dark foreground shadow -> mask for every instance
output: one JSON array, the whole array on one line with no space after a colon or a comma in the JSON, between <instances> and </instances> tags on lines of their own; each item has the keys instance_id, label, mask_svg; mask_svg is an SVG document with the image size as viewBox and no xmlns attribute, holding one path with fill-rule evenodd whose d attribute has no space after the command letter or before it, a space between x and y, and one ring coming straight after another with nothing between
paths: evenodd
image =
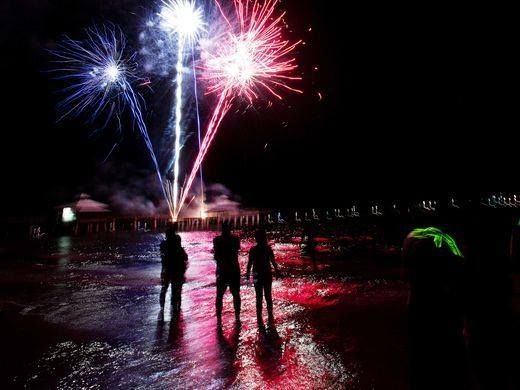
<instances>
[{"instance_id":1,"label":"dark foreground shadow","mask_svg":"<svg viewBox=\"0 0 520 390\"><path fill-rule=\"evenodd\" d=\"M225 334L221 326L217 326L216 335L219 349L220 365L222 371L221 376L227 378L225 388L230 387L235 381L238 373L238 369L235 366L240 339L240 335L241 327L239 323L236 323L228 335Z\"/></svg>"},{"instance_id":2,"label":"dark foreground shadow","mask_svg":"<svg viewBox=\"0 0 520 390\"><path fill-rule=\"evenodd\" d=\"M256 355L257 363L262 373L264 380L268 382L272 381L277 376L283 371L280 363L282 355L282 340L274 324L271 323L266 326L260 326L258 331L255 349L256 347Z\"/></svg>"},{"instance_id":3,"label":"dark foreground shadow","mask_svg":"<svg viewBox=\"0 0 520 390\"><path fill-rule=\"evenodd\" d=\"M170 318L169 326L164 320L164 316L160 313L158 317L157 325L156 330L156 346L165 346L169 349L174 348L182 337L183 333L183 324L182 315L176 315Z\"/></svg>"}]
</instances>

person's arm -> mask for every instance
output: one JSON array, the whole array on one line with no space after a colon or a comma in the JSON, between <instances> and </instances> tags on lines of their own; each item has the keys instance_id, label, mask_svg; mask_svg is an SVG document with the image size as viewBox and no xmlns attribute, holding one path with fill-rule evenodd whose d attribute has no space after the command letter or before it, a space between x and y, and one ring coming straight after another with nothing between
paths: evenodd
<instances>
[{"instance_id":1,"label":"person's arm","mask_svg":"<svg viewBox=\"0 0 520 390\"><path fill-rule=\"evenodd\" d=\"M166 241L163 241L160 245L160 249L161 261L162 265L164 266L166 262Z\"/></svg>"},{"instance_id":2,"label":"person's arm","mask_svg":"<svg viewBox=\"0 0 520 390\"><path fill-rule=\"evenodd\" d=\"M236 237L235 244L235 249L238 257L240 254L241 246L241 242L239 237Z\"/></svg>"},{"instance_id":3,"label":"person's arm","mask_svg":"<svg viewBox=\"0 0 520 390\"><path fill-rule=\"evenodd\" d=\"M161 260L161 275L160 273L161 282L164 282L164 279L166 275L165 247L165 242L162 242L160 246Z\"/></svg>"},{"instance_id":4,"label":"person's arm","mask_svg":"<svg viewBox=\"0 0 520 390\"><path fill-rule=\"evenodd\" d=\"M248 261L246 274L246 278L248 281L250 277L250 273L252 266L253 262L253 258L252 254L253 250L251 249L249 252L249 256Z\"/></svg>"},{"instance_id":5,"label":"person's arm","mask_svg":"<svg viewBox=\"0 0 520 390\"><path fill-rule=\"evenodd\" d=\"M219 255L218 251L218 247L217 236L213 241L213 257L216 262L217 260Z\"/></svg>"},{"instance_id":6,"label":"person's arm","mask_svg":"<svg viewBox=\"0 0 520 390\"><path fill-rule=\"evenodd\" d=\"M163 256L165 251L165 241L162 241L159 247L161 256Z\"/></svg>"},{"instance_id":7,"label":"person's arm","mask_svg":"<svg viewBox=\"0 0 520 390\"><path fill-rule=\"evenodd\" d=\"M182 261L183 259L182 268L182 273L185 278L185 276L188 266L188 256L185 250L183 248L182 250Z\"/></svg>"},{"instance_id":8,"label":"person's arm","mask_svg":"<svg viewBox=\"0 0 520 390\"><path fill-rule=\"evenodd\" d=\"M275 271L275 275L278 279L279 275L279 268L277 262L276 262L273 250L270 247L269 249L269 259L273 266Z\"/></svg>"}]
</instances>

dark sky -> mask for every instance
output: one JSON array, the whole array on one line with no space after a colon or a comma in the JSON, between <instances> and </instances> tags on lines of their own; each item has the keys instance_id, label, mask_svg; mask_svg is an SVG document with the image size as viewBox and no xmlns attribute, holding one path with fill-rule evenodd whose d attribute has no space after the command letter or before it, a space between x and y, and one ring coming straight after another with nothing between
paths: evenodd
<instances>
[{"instance_id":1,"label":"dark sky","mask_svg":"<svg viewBox=\"0 0 520 390\"><path fill-rule=\"evenodd\" d=\"M301 38L307 43L298 50L298 58L301 65L303 96L291 96L281 105L228 115L205 163L206 180L226 185L249 206L332 206L353 198L415 197L424 194L441 194L452 191L518 190L519 77L517 23L507 9L426 5L396 8L394 4L381 6L371 2L361 6L355 2L344 2L341 9L331 1L303 0L284 0L281 5L287 10L293 38ZM26 212L33 212L60 202L82 190L94 192L101 181L119 180L152 173L151 166L137 133L125 128L122 136L109 127L102 133L92 133L92 127L80 119L56 123L57 84L50 78L48 49L64 34L79 38L83 27L108 21L119 24L134 43L144 16L153 11L153 2L132 0L8 0L0 3L0 29L2 89L2 139L1 143L2 213L9 213L23 205ZM168 93L145 93L149 109L147 116L154 139L165 126L159 104L170 105ZM102 162L113 143L123 138L108 162ZM205 101L203 113L211 109L211 101Z\"/></svg>"}]
</instances>

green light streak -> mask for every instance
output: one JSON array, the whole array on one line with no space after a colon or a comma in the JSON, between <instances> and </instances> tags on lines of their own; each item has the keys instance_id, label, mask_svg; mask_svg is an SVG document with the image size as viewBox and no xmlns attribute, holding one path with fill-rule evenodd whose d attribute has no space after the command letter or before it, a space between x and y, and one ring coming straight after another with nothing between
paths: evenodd
<instances>
[{"instance_id":1,"label":"green light streak","mask_svg":"<svg viewBox=\"0 0 520 390\"><path fill-rule=\"evenodd\" d=\"M417 228L412 231L412 238L423 239L428 238L432 239L436 247L440 248L445 244L454 256L464 257L462 253L458 247L453 237L446 233L443 233L440 229L433 227L429 227L425 228Z\"/></svg>"}]
</instances>

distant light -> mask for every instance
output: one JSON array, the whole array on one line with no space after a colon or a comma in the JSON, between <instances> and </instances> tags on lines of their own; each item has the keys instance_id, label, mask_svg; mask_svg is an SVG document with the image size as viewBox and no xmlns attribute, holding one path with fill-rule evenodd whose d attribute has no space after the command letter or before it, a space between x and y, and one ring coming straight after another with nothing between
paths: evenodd
<instances>
[{"instance_id":1,"label":"distant light","mask_svg":"<svg viewBox=\"0 0 520 390\"><path fill-rule=\"evenodd\" d=\"M62 211L62 221L63 223L67 223L72 222L76 220L76 216L73 210L69 207L65 207Z\"/></svg>"}]
</instances>

